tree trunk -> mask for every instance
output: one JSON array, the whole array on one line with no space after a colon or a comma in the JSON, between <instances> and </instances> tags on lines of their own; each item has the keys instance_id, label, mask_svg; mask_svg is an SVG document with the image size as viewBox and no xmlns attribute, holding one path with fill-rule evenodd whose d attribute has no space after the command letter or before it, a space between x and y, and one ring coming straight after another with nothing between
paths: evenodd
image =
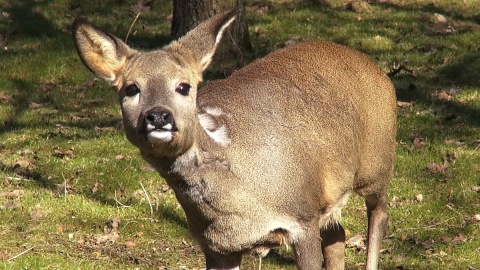
<instances>
[{"instance_id":1,"label":"tree trunk","mask_svg":"<svg viewBox=\"0 0 480 270\"><path fill-rule=\"evenodd\" d=\"M244 18L245 9L244 8L244 0L173 0L173 15L171 33L172 38L177 39L181 37L201 22L211 17L216 14L235 9L240 10L239 15L232 26L224 34L222 43L218 49L215 58L214 63L220 62L224 73L230 73L235 69L245 64L248 58L246 56L252 52L252 48L249 37L247 25ZM229 63L232 65L225 65Z\"/></svg>"}]
</instances>

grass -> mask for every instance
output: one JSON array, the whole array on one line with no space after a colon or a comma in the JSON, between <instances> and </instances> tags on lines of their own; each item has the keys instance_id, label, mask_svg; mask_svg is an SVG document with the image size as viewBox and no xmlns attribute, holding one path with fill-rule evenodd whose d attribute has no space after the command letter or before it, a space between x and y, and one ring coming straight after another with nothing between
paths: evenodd
<instances>
[{"instance_id":1,"label":"grass","mask_svg":"<svg viewBox=\"0 0 480 270\"><path fill-rule=\"evenodd\" d=\"M70 32L73 16L86 16L95 24L121 37L125 36L135 15L130 9L134 2L109 0L99 1L10 1L0 0L0 181L0 193L20 191L0 198L0 269L194 269L203 268L203 258L197 246L190 240L184 215L168 185L140 159L135 148L127 142L120 127L120 116L115 94L101 81L95 80L76 55ZM257 58L290 42L323 39L351 46L368 54L386 72L391 74L402 106L398 108L399 121L396 169L389 192L390 204L390 232L383 244L380 267L384 269L480 269L480 222L480 196L478 192L480 167L480 32L479 1L417 0L394 0L371 3L356 1L273 0L259 2L247 1L249 29ZM169 41L171 4L159 0L151 11L143 13L134 27L129 43L138 48L149 49L159 47ZM354 196L345 209L343 223L349 238L365 231L366 221L362 199ZM263 262L263 269L295 269L291 251L280 249L272 252ZM365 255L362 243L347 248L347 269L362 269ZM259 263L246 257L243 269L254 269ZM105 224L114 216L122 220L117 229ZM151 200L147 201L142 184Z\"/></svg>"}]
</instances>

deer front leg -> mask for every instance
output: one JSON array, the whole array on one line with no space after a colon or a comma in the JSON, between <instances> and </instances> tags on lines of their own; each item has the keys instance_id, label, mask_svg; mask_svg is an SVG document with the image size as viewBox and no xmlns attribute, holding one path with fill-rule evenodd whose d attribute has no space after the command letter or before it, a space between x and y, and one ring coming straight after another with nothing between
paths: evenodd
<instances>
[{"instance_id":1,"label":"deer front leg","mask_svg":"<svg viewBox=\"0 0 480 270\"><path fill-rule=\"evenodd\" d=\"M301 270L322 270L322 253L320 231L318 226L310 226L306 232L305 236L297 242L294 246L294 251L297 262L298 268Z\"/></svg>"},{"instance_id":2,"label":"deer front leg","mask_svg":"<svg viewBox=\"0 0 480 270\"><path fill-rule=\"evenodd\" d=\"M323 264L325 269L330 270L341 270L345 269L345 232L342 226L338 223L329 225L321 230L322 247L324 262Z\"/></svg>"},{"instance_id":3,"label":"deer front leg","mask_svg":"<svg viewBox=\"0 0 480 270\"><path fill-rule=\"evenodd\" d=\"M238 253L231 254L225 255L221 254L205 253L206 261L206 266L207 270L239 270L240 268L241 261L242 257L242 254Z\"/></svg>"}]
</instances>

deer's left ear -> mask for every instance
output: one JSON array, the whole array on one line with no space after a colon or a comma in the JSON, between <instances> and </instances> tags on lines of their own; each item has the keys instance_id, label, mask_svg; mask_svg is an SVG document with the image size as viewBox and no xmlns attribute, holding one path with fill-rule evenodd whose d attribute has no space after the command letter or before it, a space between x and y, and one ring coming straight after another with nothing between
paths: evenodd
<instances>
[{"instance_id":1,"label":"deer's left ear","mask_svg":"<svg viewBox=\"0 0 480 270\"><path fill-rule=\"evenodd\" d=\"M225 30L234 22L238 15L238 11L232 10L215 16L203 22L190 31L176 42L172 42L166 49L171 48L176 48L176 51L181 53L181 50L187 49L191 52L200 66L203 72L209 65Z\"/></svg>"},{"instance_id":2,"label":"deer's left ear","mask_svg":"<svg viewBox=\"0 0 480 270\"><path fill-rule=\"evenodd\" d=\"M103 32L87 22L85 19L76 19L73 25L73 36L76 47L82 61L94 74L105 79L110 82L112 82L116 80L119 74L125 67L129 58L131 58L136 52L119 39L112 35Z\"/></svg>"}]
</instances>

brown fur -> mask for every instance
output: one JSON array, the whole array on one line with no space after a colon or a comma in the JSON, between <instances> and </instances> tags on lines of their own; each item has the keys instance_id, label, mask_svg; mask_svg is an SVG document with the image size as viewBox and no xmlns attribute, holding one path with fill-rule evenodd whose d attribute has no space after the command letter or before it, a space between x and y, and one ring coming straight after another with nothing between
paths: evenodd
<instances>
[{"instance_id":1,"label":"brown fur","mask_svg":"<svg viewBox=\"0 0 480 270\"><path fill-rule=\"evenodd\" d=\"M198 85L224 30L234 18L235 13L225 13L208 20L179 40L158 51L137 52L110 35L105 34L82 20L74 24L75 42L84 63L96 74L109 80L118 90L127 138L139 148L143 158L153 165L173 189L187 216L190 231L205 253L207 269L239 269L242 254L251 251L263 257L269 248L281 245L293 246L299 268L313 270L322 268L322 250L324 254L324 266L328 269L343 269L345 233L338 221L340 211L352 190L366 198L369 227L367 269L377 269L380 242L387 229L386 192L393 168L396 128L395 94L391 82L368 57L352 49L327 42L307 42L276 51L236 72L226 80L212 82L197 93ZM178 128L171 139L154 139L147 130L149 114L152 110L172 116L171 124ZM136 84L141 93L133 97L125 96L125 86ZM192 86L187 96L175 92L176 87L186 83Z\"/></svg>"}]
</instances>

